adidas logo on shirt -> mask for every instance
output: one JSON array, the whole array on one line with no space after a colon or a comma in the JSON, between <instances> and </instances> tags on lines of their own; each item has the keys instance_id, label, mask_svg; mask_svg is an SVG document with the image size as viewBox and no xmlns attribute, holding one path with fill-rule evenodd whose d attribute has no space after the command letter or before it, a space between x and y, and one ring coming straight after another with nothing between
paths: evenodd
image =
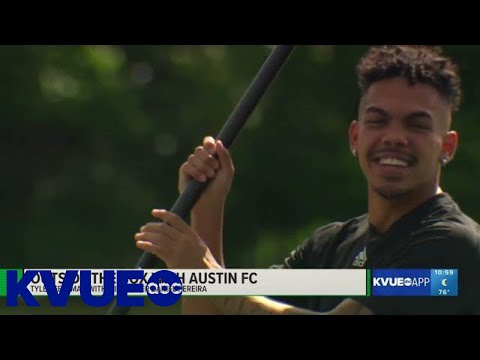
<instances>
[{"instance_id":1,"label":"adidas logo on shirt","mask_svg":"<svg viewBox=\"0 0 480 360\"><path fill-rule=\"evenodd\" d=\"M352 266L359 267L364 267L365 264L367 260L367 255L366 246L363 250L358 253L353 262Z\"/></svg>"}]
</instances>

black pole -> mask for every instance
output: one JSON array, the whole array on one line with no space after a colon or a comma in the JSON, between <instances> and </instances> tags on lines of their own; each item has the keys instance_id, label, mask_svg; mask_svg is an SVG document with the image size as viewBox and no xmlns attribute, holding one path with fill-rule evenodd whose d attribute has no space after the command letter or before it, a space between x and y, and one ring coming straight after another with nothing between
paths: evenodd
<instances>
[{"instance_id":1,"label":"black pole","mask_svg":"<svg viewBox=\"0 0 480 360\"><path fill-rule=\"evenodd\" d=\"M273 48L270 54L249 86L218 135L216 140L221 140L223 144L226 148L230 148L244 125L260 100L294 49L294 45L278 45ZM202 183L194 180L190 182L174 204L170 211L185 219L208 183L206 182ZM144 251L134 268L141 269L148 269L153 268L158 260L156 256ZM112 315L123 315L128 313L130 307L119 307L114 303L107 314Z\"/></svg>"}]
</instances>

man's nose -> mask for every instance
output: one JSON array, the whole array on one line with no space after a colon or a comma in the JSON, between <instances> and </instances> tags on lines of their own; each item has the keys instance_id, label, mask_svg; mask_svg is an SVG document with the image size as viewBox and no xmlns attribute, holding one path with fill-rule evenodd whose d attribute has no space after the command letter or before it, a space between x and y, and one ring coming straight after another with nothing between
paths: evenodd
<instances>
[{"instance_id":1,"label":"man's nose","mask_svg":"<svg viewBox=\"0 0 480 360\"><path fill-rule=\"evenodd\" d=\"M391 146L401 146L403 147L408 145L408 138L407 133L402 127L398 126L389 126L382 135L382 139L381 140L383 144Z\"/></svg>"}]
</instances>

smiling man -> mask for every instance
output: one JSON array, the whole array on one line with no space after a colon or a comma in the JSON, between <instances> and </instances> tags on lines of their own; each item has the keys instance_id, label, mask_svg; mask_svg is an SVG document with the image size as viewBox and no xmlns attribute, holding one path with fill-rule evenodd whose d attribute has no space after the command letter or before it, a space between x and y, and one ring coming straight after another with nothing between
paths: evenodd
<instances>
[{"instance_id":1,"label":"smiling man","mask_svg":"<svg viewBox=\"0 0 480 360\"><path fill-rule=\"evenodd\" d=\"M458 269L458 282L459 296L443 297L373 297L351 298L319 297L291 297L271 299L264 297L243 297L183 298L183 310L185 314L410 314L480 314L480 226L461 211L451 196L440 189L441 170L454 157L458 144L458 134L451 130L453 115L459 106L461 95L458 67L437 48L417 46L384 46L371 48L360 61L357 67L361 96L357 119L350 124L349 137L352 152L357 158L368 184L368 213L355 218L322 226L292 252L278 268L370 268L413 269L445 268ZM208 136L180 168L179 188L182 192L188 180L193 178L203 182L210 178L211 183L192 211L191 227L170 212L154 210L153 216L166 222L145 224L135 236L138 247L157 255L171 268L220 268L224 266L222 247L223 209L235 173L228 150Z\"/></svg>"},{"instance_id":2,"label":"smiling man","mask_svg":"<svg viewBox=\"0 0 480 360\"><path fill-rule=\"evenodd\" d=\"M386 230L396 218L439 192L440 168L452 160L458 143L458 134L450 130L452 107L456 107L460 94L458 89L453 88L437 89L427 83L413 83L414 78L396 77L376 81L366 88L360 104L359 121L353 121L350 128L350 141L353 154L359 158L360 166L368 181L369 209L370 220L380 232Z\"/></svg>"}]
</instances>

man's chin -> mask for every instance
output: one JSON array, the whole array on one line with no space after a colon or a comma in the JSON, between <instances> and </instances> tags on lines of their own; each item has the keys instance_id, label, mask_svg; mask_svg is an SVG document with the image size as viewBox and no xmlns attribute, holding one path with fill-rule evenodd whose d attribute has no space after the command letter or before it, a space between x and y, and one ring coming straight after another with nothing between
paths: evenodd
<instances>
[{"instance_id":1,"label":"man's chin","mask_svg":"<svg viewBox=\"0 0 480 360\"><path fill-rule=\"evenodd\" d=\"M412 191L407 189L403 189L397 188L390 186L386 186L382 187L372 187L376 194L377 194L381 197L387 200L398 200L403 199L413 192Z\"/></svg>"}]
</instances>

